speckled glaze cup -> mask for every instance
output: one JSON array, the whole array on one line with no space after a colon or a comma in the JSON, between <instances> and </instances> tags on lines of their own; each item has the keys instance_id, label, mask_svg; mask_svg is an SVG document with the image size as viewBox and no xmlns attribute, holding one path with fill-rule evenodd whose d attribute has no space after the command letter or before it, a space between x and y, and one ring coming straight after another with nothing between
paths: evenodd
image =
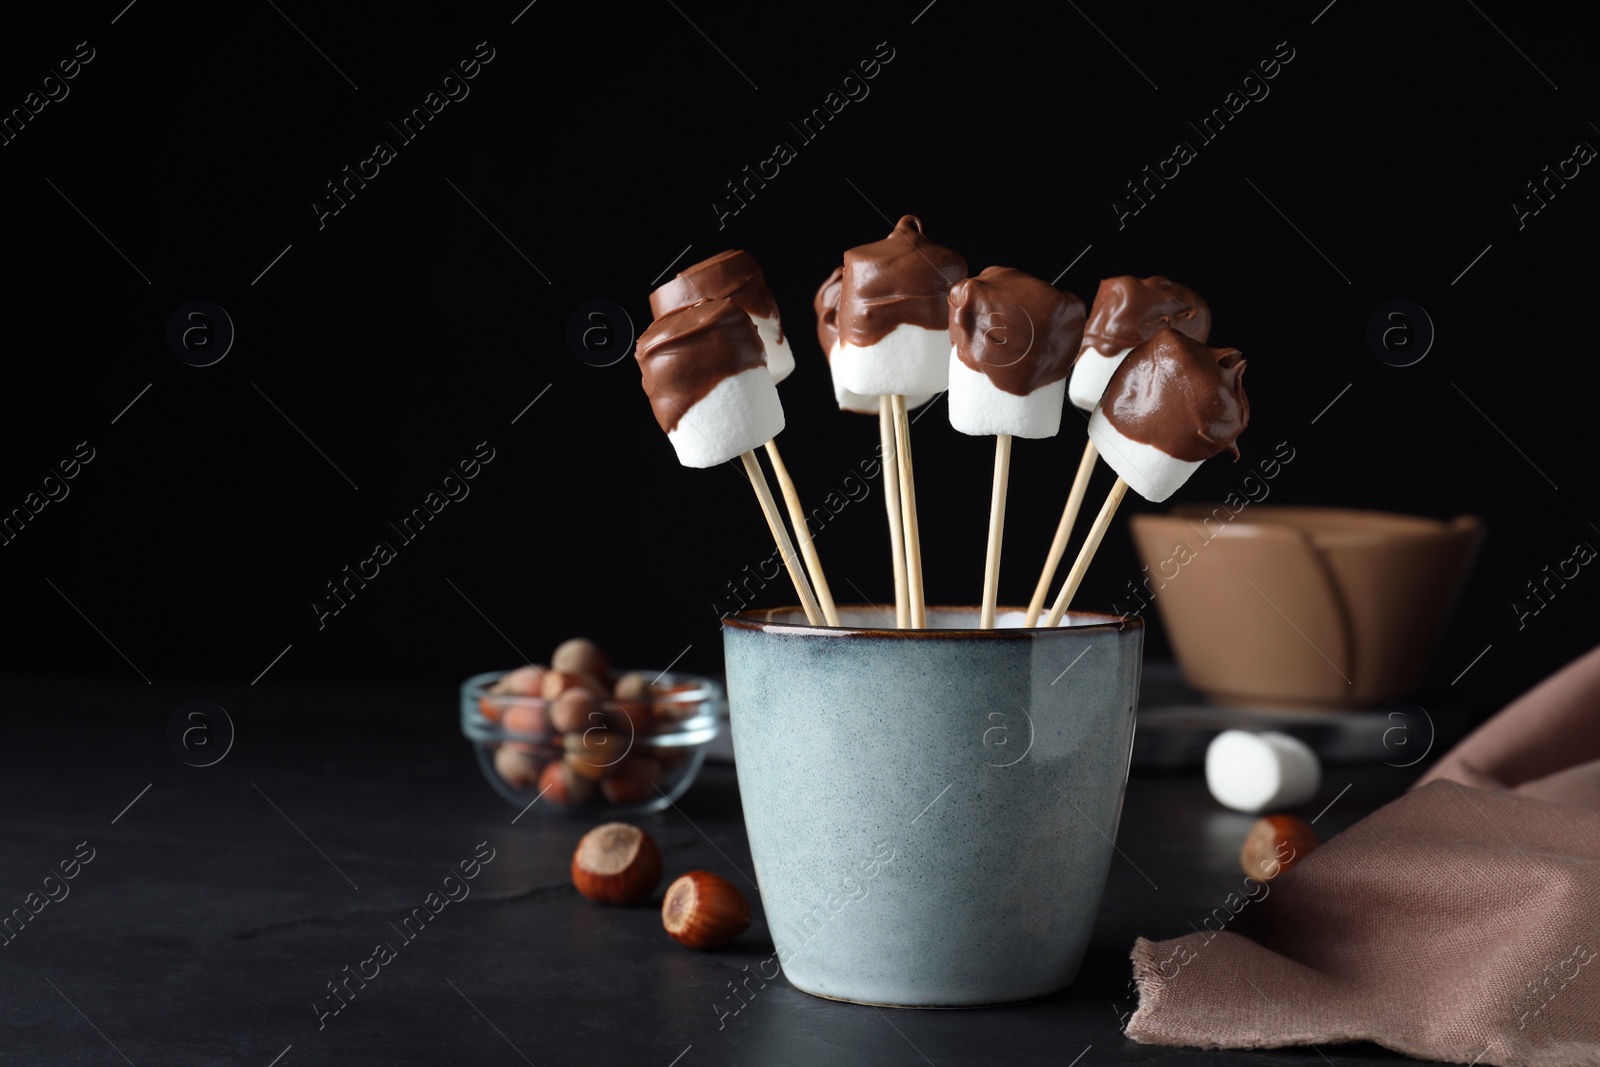
<instances>
[{"instance_id":1,"label":"speckled glaze cup","mask_svg":"<svg viewBox=\"0 0 1600 1067\"><path fill-rule=\"evenodd\" d=\"M1088 943L1110 863L1131 753L1143 641L1141 621L1075 612L1057 629L1021 629L1022 612L1003 613L998 630L978 630L978 609L928 609L929 630L886 629L884 608L840 608L841 627L810 627L797 610L746 613L723 620L731 726L744 813L763 905L781 966L791 984L817 996L889 1006L950 1007L997 1004L1047 995L1072 983Z\"/></svg>"}]
</instances>

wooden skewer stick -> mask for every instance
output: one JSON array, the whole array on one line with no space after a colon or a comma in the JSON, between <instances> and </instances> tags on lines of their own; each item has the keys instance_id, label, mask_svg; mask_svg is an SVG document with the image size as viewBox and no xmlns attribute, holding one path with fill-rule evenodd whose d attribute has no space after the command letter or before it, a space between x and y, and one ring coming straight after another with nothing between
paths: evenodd
<instances>
[{"instance_id":1,"label":"wooden skewer stick","mask_svg":"<svg viewBox=\"0 0 1600 1067\"><path fill-rule=\"evenodd\" d=\"M1067 546L1098 458L1098 451L1092 440L1087 442L1043 570L1029 605L1025 625L1029 627L1035 626L1041 614L1057 569Z\"/></svg>"},{"instance_id":2,"label":"wooden skewer stick","mask_svg":"<svg viewBox=\"0 0 1600 1067\"><path fill-rule=\"evenodd\" d=\"M1119 476L1098 513L1083 545L1045 622L1045 626L1054 628L1059 625L1089 566L1113 518L1118 506L1128 490L1128 484Z\"/></svg>"},{"instance_id":3,"label":"wooden skewer stick","mask_svg":"<svg viewBox=\"0 0 1600 1067\"><path fill-rule=\"evenodd\" d=\"M805 564L825 621L831 626L839 626L837 610L809 529L797 489L780 455L775 439L767 441L765 447L779 484L791 522L794 528Z\"/></svg>"},{"instance_id":4,"label":"wooden skewer stick","mask_svg":"<svg viewBox=\"0 0 1600 1067\"><path fill-rule=\"evenodd\" d=\"M741 456L745 469L794 585L809 623L821 626L824 621L820 608L803 571L799 558L764 474L753 451L746 451Z\"/></svg>"},{"instance_id":5,"label":"wooden skewer stick","mask_svg":"<svg viewBox=\"0 0 1600 1067\"><path fill-rule=\"evenodd\" d=\"M996 437L995 468L991 504L980 629L994 629L996 624L996 608L1012 441L1012 435L999 433Z\"/></svg>"},{"instance_id":6,"label":"wooden skewer stick","mask_svg":"<svg viewBox=\"0 0 1600 1067\"><path fill-rule=\"evenodd\" d=\"M906 399L904 395L894 395L892 400L898 451L902 518L905 529L906 565L910 627L917 629L925 628L926 622L921 551Z\"/></svg>"},{"instance_id":7,"label":"wooden skewer stick","mask_svg":"<svg viewBox=\"0 0 1600 1067\"><path fill-rule=\"evenodd\" d=\"M910 625L904 535L901 513L898 468L898 454L891 398L883 395L880 399L880 430L883 482L892 553L897 628L904 629Z\"/></svg>"}]
</instances>

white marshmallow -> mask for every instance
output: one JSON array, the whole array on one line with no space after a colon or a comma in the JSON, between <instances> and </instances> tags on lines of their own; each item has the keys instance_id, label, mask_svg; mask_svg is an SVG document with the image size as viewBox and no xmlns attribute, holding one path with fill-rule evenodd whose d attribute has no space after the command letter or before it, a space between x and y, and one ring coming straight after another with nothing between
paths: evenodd
<instances>
[{"instance_id":1,"label":"white marshmallow","mask_svg":"<svg viewBox=\"0 0 1600 1067\"><path fill-rule=\"evenodd\" d=\"M829 355L830 372L836 401L840 410L860 414L877 415L879 411L879 396L865 396L851 391L844 386L839 375L836 362L841 344L836 340ZM916 409L931 400L935 394L906 397L907 409Z\"/></svg>"},{"instance_id":2,"label":"white marshmallow","mask_svg":"<svg viewBox=\"0 0 1600 1067\"><path fill-rule=\"evenodd\" d=\"M972 435L1008 435L1033 439L1053 437L1059 432L1066 384L1064 379L1044 386L1025 396L1018 396L996 387L983 372L974 370L961 361L953 345L949 357L949 415L952 426L960 432Z\"/></svg>"},{"instance_id":3,"label":"white marshmallow","mask_svg":"<svg viewBox=\"0 0 1600 1067\"><path fill-rule=\"evenodd\" d=\"M787 338L783 333L779 317L757 317L752 315L751 318L763 343L768 370L775 383L783 382L794 371L796 363Z\"/></svg>"},{"instance_id":4,"label":"white marshmallow","mask_svg":"<svg viewBox=\"0 0 1600 1067\"><path fill-rule=\"evenodd\" d=\"M1205 769L1208 788L1217 802L1234 810L1251 813L1294 807L1310 800L1320 788L1320 764L1313 750L1296 738L1279 732L1252 733L1241 730L1227 730L1215 737L1207 749Z\"/></svg>"},{"instance_id":5,"label":"white marshmallow","mask_svg":"<svg viewBox=\"0 0 1600 1067\"><path fill-rule=\"evenodd\" d=\"M1086 346L1081 352L1073 367L1068 390L1069 399L1077 408L1091 412L1099 402L1105 391L1113 374L1133 348L1126 348L1115 354L1109 356L1092 346Z\"/></svg>"},{"instance_id":6,"label":"white marshmallow","mask_svg":"<svg viewBox=\"0 0 1600 1067\"><path fill-rule=\"evenodd\" d=\"M906 322L896 327L877 343L863 347L856 347L842 340L833 361L839 379L848 390L863 396L937 394L948 387L948 355L952 342L947 328L932 330Z\"/></svg>"},{"instance_id":7,"label":"white marshmallow","mask_svg":"<svg viewBox=\"0 0 1600 1067\"><path fill-rule=\"evenodd\" d=\"M775 382L765 367L755 367L722 380L704 397L680 415L677 426L667 434L682 465L694 468L713 467L763 445L784 429L785 419Z\"/></svg>"},{"instance_id":8,"label":"white marshmallow","mask_svg":"<svg viewBox=\"0 0 1600 1067\"><path fill-rule=\"evenodd\" d=\"M1107 464L1140 496L1152 502L1164 501L1186 482L1201 463L1178 459L1152 446L1128 438L1113 427L1097 406L1089 420L1088 435Z\"/></svg>"}]
</instances>

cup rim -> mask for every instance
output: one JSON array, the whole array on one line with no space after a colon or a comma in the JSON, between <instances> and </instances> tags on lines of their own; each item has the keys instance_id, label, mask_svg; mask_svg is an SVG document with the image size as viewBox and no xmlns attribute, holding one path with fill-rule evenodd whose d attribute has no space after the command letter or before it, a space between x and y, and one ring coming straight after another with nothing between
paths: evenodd
<instances>
[{"instance_id":1,"label":"cup rim","mask_svg":"<svg viewBox=\"0 0 1600 1067\"><path fill-rule=\"evenodd\" d=\"M1421 541L1452 542L1463 537L1481 535L1482 519L1468 512L1447 520L1402 512L1326 505L1260 504L1237 513L1214 536L1251 537L1263 530L1288 530L1300 536L1314 548L1384 547ZM1220 502L1197 501L1174 505L1164 512L1146 512L1133 515L1130 521L1138 526L1165 521L1190 521L1208 516L1224 505ZM1314 530L1293 521L1292 516L1307 516L1313 513L1336 515L1354 524L1364 522L1368 526L1331 530Z\"/></svg>"},{"instance_id":2,"label":"cup rim","mask_svg":"<svg viewBox=\"0 0 1600 1067\"><path fill-rule=\"evenodd\" d=\"M1142 616L1125 616L1096 612L1068 610L1065 614L1066 619L1097 621L1046 627L903 629L889 627L813 625L803 621L796 623L773 621L772 616L787 613L798 613L803 620L805 611L798 605L786 605L773 608L747 610L722 616L721 623L724 628L776 634L825 637L853 636L904 639L991 639L1022 640L1048 634L1140 632L1146 624ZM926 605L929 611L978 613L981 609L974 605ZM840 610L875 610L893 613L892 605L839 604ZM1027 611L1025 607L999 605L996 614Z\"/></svg>"}]
</instances>

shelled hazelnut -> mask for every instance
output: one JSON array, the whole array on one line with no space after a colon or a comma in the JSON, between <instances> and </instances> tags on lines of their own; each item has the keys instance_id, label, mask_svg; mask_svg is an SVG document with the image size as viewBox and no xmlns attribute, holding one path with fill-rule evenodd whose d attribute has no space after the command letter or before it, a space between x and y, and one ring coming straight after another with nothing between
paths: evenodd
<instances>
[{"instance_id":1,"label":"shelled hazelnut","mask_svg":"<svg viewBox=\"0 0 1600 1067\"><path fill-rule=\"evenodd\" d=\"M552 656L551 665L554 671L583 674L602 680L610 678L610 665L607 656L593 641L585 638L572 638L560 645Z\"/></svg>"},{"instance_id":2,"label":"shelled hazelnut","mask_svg":"<svg viewBox=\"0 0 1600 1067\"><path fill-rule=\"evenodd\" d=\"M594 781L574 773L564 759L556 759L543 768L537 784L544 799L555 805L570 806L588 804L597 794L597 787Z\"/></svg>"},{"instance_id":3,"label":"shelled hazelnut","mask_svg":"<svg viewBox=\"0 0 1600 1067\"><path fill-rule=\"evenodd\" d=\"M529 789L537 784L545 767L545 761L532 752L517 749L508 744L503 744L495 751L494 764L496 771L504 781L514 789Z\"/></svg>"},{"instance_id":4,"label":"shelled hazelnut","mask_svg":"<svg viewBox=\"0 0 1600 1067\"><path fill-rule=\"evenodd\" d=\"M541 665L531 664L516 669L501 677L490 689L492 693L522 696L540 696L544 677L549 670Z\"/></svg>"},{"instance_id":5,"label":"shelled hazelnut","mask_svg":"<svg viewBox=\"0 0 1600 1067\"><path fill-rule=\"evenodd\" d=\"M649 898L662 878L663 868L661 853L652 839L637 827L624 823L608 823L588 832L580 841L571 861L571 879L581 894L592 901L609 904L633 904Z\"/></svg>"},{"instance_id":6,"label":"shelled hazelnut","mask_svg":"<svg viewBox=\"0 0 1600 1067\"><path fill-rule=\"evenodd\" d=\"M601 780L620 762L622 755L619 739L609 731L597 729L567 733L564 738L564 748L567 760L576 773L595 781Z\"/></svg>"},{"instance_id":7,"label":"shelled hazelnut","mask_svg":"<svg viewBox=\"0 0 1600 1067\"><path fill-rule=\"evenodd\" d=\"M548 727L543 707L532 703L515 703L506 708L502 720L503 727L509 733L531 736L542 735Z\"/></svg>"},{"instance_id":8,"label":"shelled hazelnut","mask_svg":"<svg viewBox=\"0 0 1600 1067\"><path fill-rule=\"evenodd\" d=\"M1259 819L1250 828L1240 852L1240 864L1247 876L1262 882L1269 882L1296 864L1320 844L1311 826L1291 815L1279 814Z\"/></svg>"},{"instance_id":9,"label":"shelled hazelnut","mask_svg":"<svg viewBox=\"0 0 1600 1067\"><path fill-rule=\"evenodd\" d=\"M571 689L585 689L598 698L609 697L609 691L605 685L593 676L579 672L552 671L544 674L540 696L552 701Z\"/></svg>"},{"instance_id":10,"label":"shelled hazelnut","mask_svg":"<svg viewBox=\"0 0 1600 1067\"><path fill-rule=\"evenodd\" d=\"M656 716L649 700L632 699L616 699L611 708L611 716L617 729L621 731L624 737L629 739L645 737L656 731Z\"/></svg>"},{"instance_id":11,"label":"shelled hazelnut","mask_svg":"<svg viewBox=\"0 0 1600 1067\"><path fill-rule=\"evenodd\" d=\"M619 700L647 700L651 695L651 682L643 673L631 672L618 679L613 692L614 697Z\"/></svg>"},{"instance_id":12,"label":"shelled hazelnut","mask_svg":"<svg viewBox=\"0 0 1600 1067\"><path fill-rule=\"evenodd\" d=\"M598 720L591 717L597 713L600 700L588 689L579 687L566 690L558 696L550 706L550 720L552 728L564 734L584 730L596 725Z\"/></svg>"},{"instance_id":13,"label":"shelled hazelnut","mask_svg":"<svg viewBox=\"0 0 1600 1067\"><path fill-rule=\"evenodd\" d=\"M610 775L602 781L601 792L608 802L619 805L628 805L641 803L651 799L656 795L655 787L661 776L660 763L647 757L630 756L620 762Z\"/></svg>"},{"instance_id":14,"label":"shelled hazelnut","mask_svg":"<svg viewBox=\"0 0 1600 1067\"><path fill-rule=\"evenodd\" d=\"M663 900L662 920L668 935L681 944L694 949L712 949L728 943L745 931L751 923L751 910L748 902L738 888L719 876L703 871L693 871L678 878L670 886Z\"/></svg>"}]
</instances>

